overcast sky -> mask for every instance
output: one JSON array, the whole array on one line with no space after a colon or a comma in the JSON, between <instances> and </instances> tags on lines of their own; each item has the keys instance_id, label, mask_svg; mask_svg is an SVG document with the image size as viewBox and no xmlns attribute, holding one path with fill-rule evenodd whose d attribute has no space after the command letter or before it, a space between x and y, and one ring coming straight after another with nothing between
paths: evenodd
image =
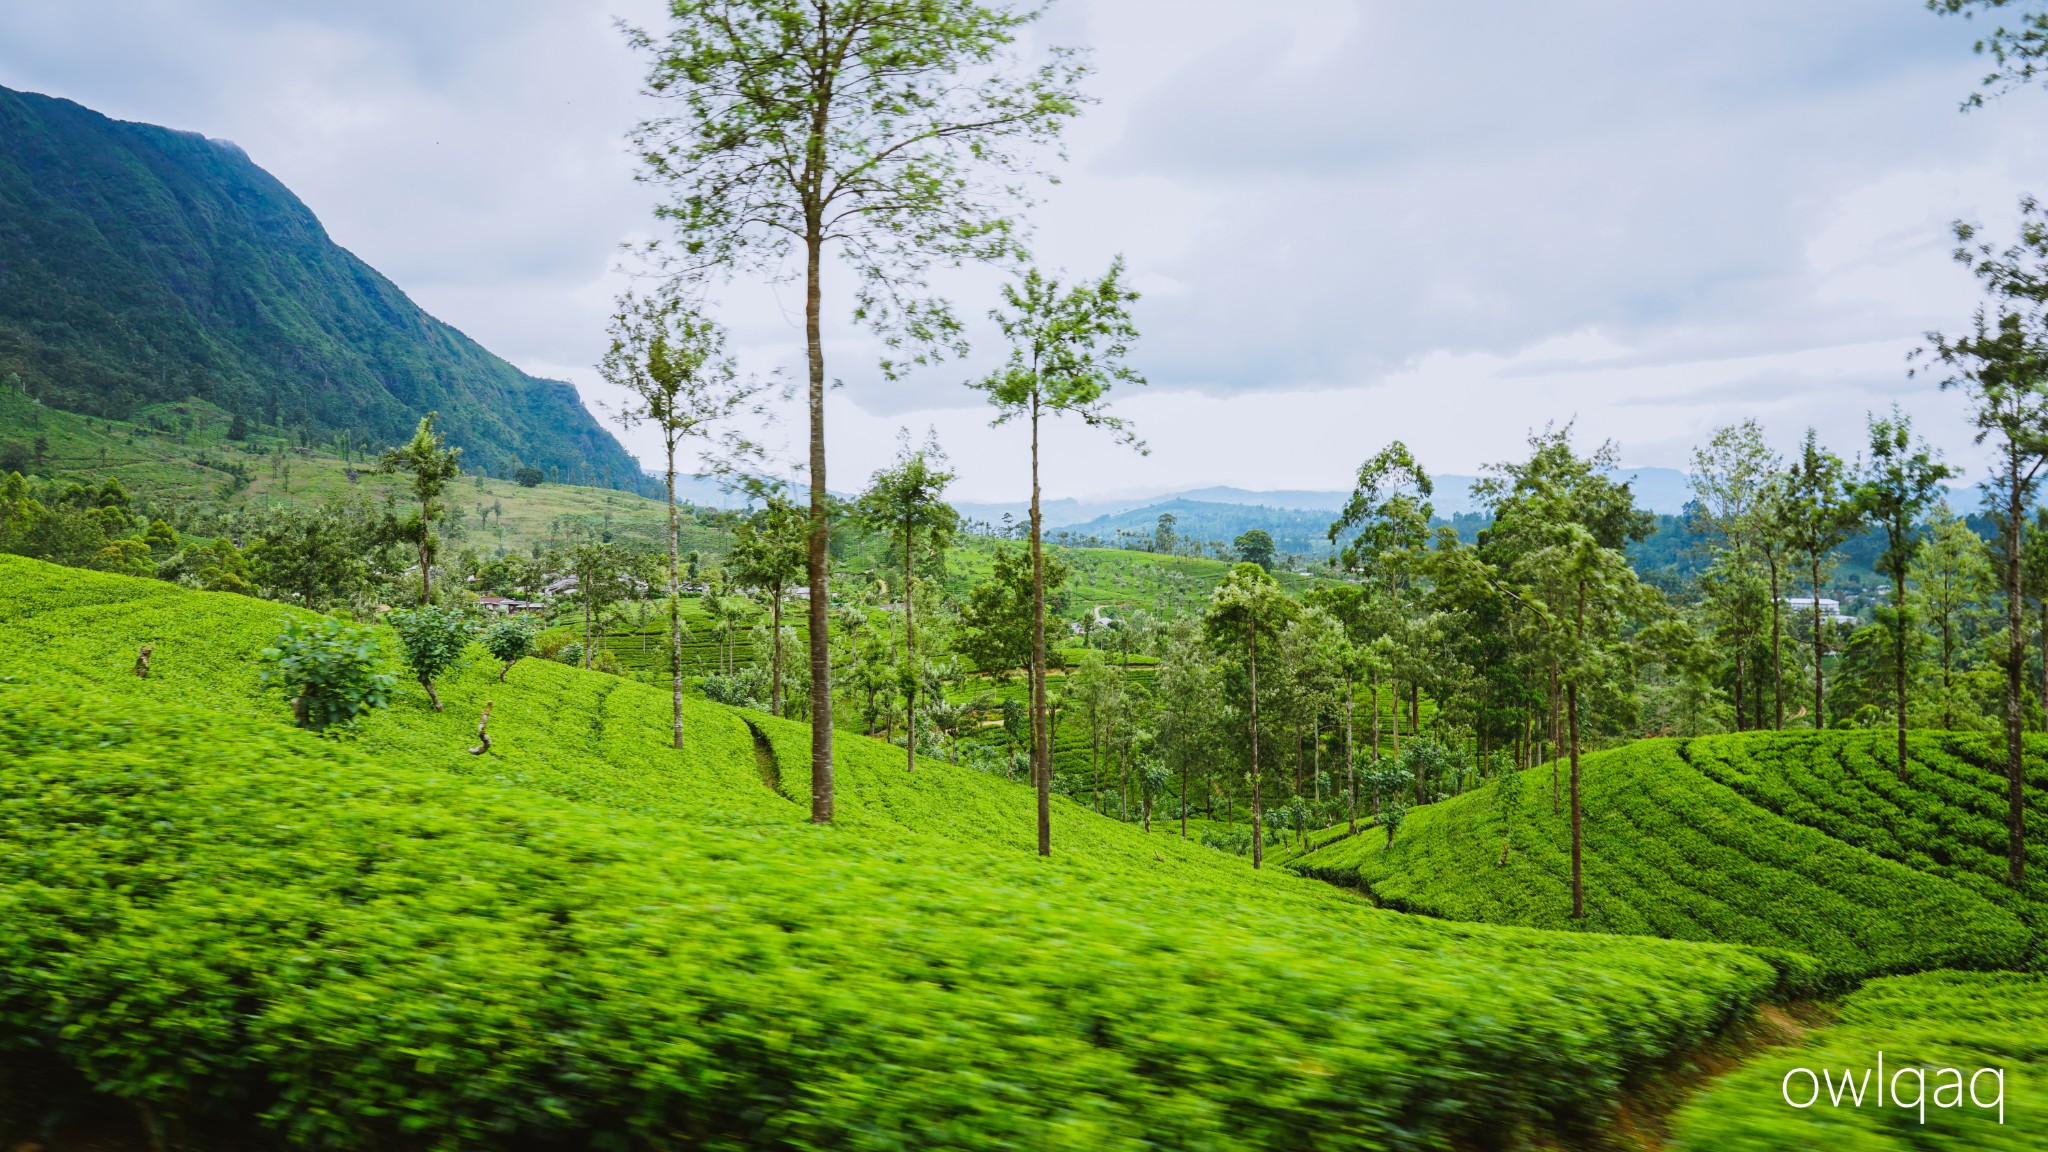
<instances>
[{"instance_id":1,"label":"overcast sky","mask_svg":"<svg viewBox=\"0 0 2048 1152\"><path fill-rule=\"evenodd\" d=\"M1961 328L1979 297L1967 271L1949 262L1948 222L1961 216L2009 232L2019 193L2048 193L2048 92L2023 90L1966 115L1957 108L1985 67L1969 50L1978 26L1928 14L1919 0L1729 0L1706 6L1615 0L1491 0L1462 4L1320 0L1060 0L1039 35L1094 50L1096 105L1072 130L1064 180L1031 214L1040 261L1086 275L1124 253L1140 287L1138 365L1151 384L1120 403L1154 450L1142 458L1077 425L1049 433L1048 495L1085 497L1227 483L1249 488L1347 488L1359 460L1398 437L1436 471L1465 472L1516 453L1530 428L1575 418L1586 442L1613 437L1628 464L1681 466L1714 425L1754 415L1786 449L1810 423L1847 456L1861 438L1865 413L1901 401L1954 460L1976 462L1959 399L1905 376L1904 356L1929 328ZM574 380L592 402L620 244L654 227L623 134L654 106L636 93L644 68L612 25L617 17L659 26L662 5L641 0L356 0L348 5L237 0L68 0L0 6L0 84L71 98L102 112L230 138L306 200L334 236L437 314L531 373ZM1018 499L1027 479L1018 431L990 428L957 363L890 385L841 309L830 335L832 487L852 490L893 451L897 427L936 428L959 468L962 499ZM800 294L742 282L724 304L747 364L801 377ZM964 313L985 313L995 281L967 275L950 282ZM626 444L652 462L650 438L627 431Z\"/></svg>"}]
</instances>

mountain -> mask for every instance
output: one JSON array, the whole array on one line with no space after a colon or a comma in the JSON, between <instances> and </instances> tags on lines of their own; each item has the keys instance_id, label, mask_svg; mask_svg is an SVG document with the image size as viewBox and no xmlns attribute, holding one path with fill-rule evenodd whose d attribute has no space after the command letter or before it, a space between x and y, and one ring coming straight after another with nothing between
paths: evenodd
<instances>
[{"instance_id":1,"label":"mountain","mask_svg":"<svg viewBox=\"0 0 2048 1152\"><path fill-rule=\"evenodd\" d=\"M528 376L422 310L386 278L331 240L310 209L235 145L188 132L113 120L67 100L0 88L0 378L13 374L47 405L119 419L146 405L197 396L271 428L321 440L344 430L375 445L399 441L431 409L468 466L504 476L524 464L587 482L649 488L641 467L585 409L571 384Z\"/></svg>"},{"instance_id":2,"label":"mountain","mask_svg":"<svg viewBox=\"0 0 2048 1152\"><path fill-rule=\"evenodd\" d=\"M1249 490L1221 485L1157 496L1084 502L1070 498L1043 502L1042 513L1047 530L1061 529L1075 537L1093 537L1113 547L1121 534L1139 534L1149 541L1160 514L1174 514L1177 535L1228 542L1252 528L1266 529L1281 552L1321 556L1329 551L1327 527L1348 501L1350 492L1307 490ZM1611 475L1630 482L1639 506L1665 516L1681 513L1690 495L1688 475L1671 468L1616 469ZM1471 492L1479 477L1450 474L1434 477L1433 509L1444 520L1483 514L1484 508ZM1022 503L962 503L955 506L965 516L997 523L1006 512L1019 524L1025 520L1029 506Z\"/></svg>"}]
</instances>

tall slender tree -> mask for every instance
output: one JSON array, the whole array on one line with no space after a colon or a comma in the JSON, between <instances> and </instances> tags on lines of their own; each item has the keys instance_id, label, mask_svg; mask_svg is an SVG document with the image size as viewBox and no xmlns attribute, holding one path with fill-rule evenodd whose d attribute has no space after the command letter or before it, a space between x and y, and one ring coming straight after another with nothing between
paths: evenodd
<instances>
[{"instance_id":1,"label":"tall slender tree","mask_svg":"<svg viewBox=\"0 0 2048 1152\"><path fill-rule=\"evenodd\" d=\"M1239 562L1214 592L1204 624L1210 640L1220 648L1240 652L1246 673L1246 712L1248 728L1248 774L1251 794L1253 867L1263 866L1263 782L1260 757L1259 682L1259 656L1262 647L1269 647L1291 614L1293 603L1281 592L1275 579L1256 563Z\"/></svg>"},{"instance_id":2,"label":"tall slender tree","mask_svg":"<svg viewBox=\"0 0 2048 1152\"><path fill-rule=\"evenodd\" d=\"M1816 430L1809 428L1790 470L1786 501L1789 542L1809 566L1813 631L1813 724L1816 729L1825 727L1824 694L1824 660L1827 617L1821 606L1823 582L1835 563L1835 551L1862 527L1863 515L1858 506L1847 466L1839 457L1818 445Z\"/></svg>"},{"instance_id":3,"label":"tall slender tree","mask_svg":"<svg viewBox=\"0 0 2048 1152\"><path fill-rule=\"evenodd\" d=\"M894 466L877 471L853 506L854 520L865 528L886 534L902 557L905 658L900 677L905 704L907 770L914 771L916 763L916 699L918 680L914 603L916 579L915 570L920 544L932 554L942 554L959 525L959 515L944 499L944 491L956 475L946 469L947 459L934 434L923 447L912 448L906 431Z\"/></svg>"},{"instance_id":4,"label":"tall slender tree","mask_svg":"<svg viewBox=\"0 0 2048 1152\"><path fill-rule=\"evenodd\" d=\"M986 393L998 413L995 424L1026 418L1030 431L1031 485L1029 537L1032 572L1032 651L1030 677L1033 773L1038 795L1038 852L1050 856L1051 737L1046 693L1045 582L1040 473L1040 424L1045 415L1072 414L1088 425L1108 430L1116 442L1147 451L1126 422L1108 411L1109 397L1116 384L1142 385L1145 380L1123 360L1137 332L1128 308L1139 296L1124 283L1124 264L1119 256L1101 278L1067 287L1035 268L1002 289L1006 307L991 314L1012 346L1007 365L970 386Z\"/></svg>"},{"instance_id":5,"label":"tall slender tree","mask_svg":"<svg viewBox=\"0 0 2048 1152\"><path fill-rule=\"evenodd\" d=\"M415 547L421 574L421 604L432 604L431 570L438 553L439 539L433 528L448 509L442 498L453 479L460 475L461 448L449 448L435 426L438 413L430 412L419 421L414 437L406 444L386 450L380 461L380 471L409 473L418 513L397 525L397 537Z\"/></svg>"},{"instance_id":6,"label":"tall slender tree","mask_svg":"<svg viewBox=\"0 0 2048 1152\"><path fill-rule=\"evenodd\" d=\"M1080 57L1058 49L1034 66L1018 56L1017 38L1039 9L973 0L670 0L666 32L630 31L630 43L651 55L645 90L678 110L641 123L633 134L646 178L671 190L657 213L675 228L677 243L666 255L684 276L745 265L782 275L792 254L803 262L808 383L810 527L807 555L812 744L812 820L829 823L833 813L825 399L824 264L829 248L855 273L853 319L880 332L891 352L883 370L893 376L901 353L914 363L961 349L960 326L945 302L926 292L925 271L935 262L1004 260L1022 255L1016 221L1035 164L1082 105Z\"/></svg>"},{"instance_id":7,"label":"tall slender tree","mask_svg":"<svg viewBox=\"0 0 2048 1152\"><path fill-rule=\"evenodd\" d=\"M619 415L626 424L650 424L662 435L667 516L667 587L673 748L684 747L681 594L682 566L677 488L678 454L688 440L700 441L707 449L704 471L731 470L758 453L733 421L761 414L758 385L742 381L724 350L724 332L714 321L696 311L679 291L649 296L626 295L621 299L610 323L610 344L599 366L603 378L627 394Z\"/></svg>"},{"instance_id":8,"label":"tall slender tree","mask_svg":"<svg viewBox=\"0 0 2048 1152\"><path fill-rule=\"evenodd\" d=\"M764 493L764 506L735 528L733 545L726 560L737 582L758 590L768 598L770 609L771 653L770 670L770 712L778 717L784 715L783 683L782 606L789 591L803 575L808 524L804 511L779 492Z\"/></svg>"},{"instance_id":9,"label":"tall slender tree","mask_svg":"<svg viewBox=\"0 0 2048 1152\"><path fill-rule=\"evenodd\" d=\"M1907 639L1912 623L1907 576L1922 542L1918 523L1940 494L1942 481L1954 474L1923 441L1914 441L1910 418L1895 403L1889 417L1868 417L1870 452L1854 485L1853 500L1861 516L1877 523L1886 532L1887 546L1875 564L1878 571L1892 578L1893 667L1896 709L1896 773L1902 782L1907 779L1908 678Z\"/></svg>"},{"instance_id":10,"label":"tall slender tree","mask_svg":"<svg viewBox=\"0 0 2048 1152\"><path fill-rule=\"evenodd\" d=\"M1954 339L1935 331L1928 334L1931 356L1951 372L1941 382L1941 389L1960 388L1970 398L1976 443L1992 442L1996 461L1991 482L2000 516L2007 626L2005 717L2008 764L2008 884L2018 889L2025 883L2024 732L2024 580L2025 514L2048 460L2048 213L2031 197L2022 199L2020 241L2002 249L1978 240L1975 226L1956 223L1957 261L1971 266L1994 300L1990 308L1978 307L1969 332Z\"/></svg>"}]
</instances>

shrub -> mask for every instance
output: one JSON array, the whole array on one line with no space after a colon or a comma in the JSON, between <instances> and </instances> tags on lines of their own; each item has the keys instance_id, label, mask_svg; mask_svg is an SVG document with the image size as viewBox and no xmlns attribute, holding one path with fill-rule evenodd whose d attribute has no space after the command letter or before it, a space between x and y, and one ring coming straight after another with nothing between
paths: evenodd
<instances>
[{"instance_id":1,"label":"shrub","mask_svg":"<svg viewBox=\"0 0 2048 1152\"><path fill-rule=\"evenodd\" d=\"M369 710L386 707L396 677L376 669L382 653L372 629L352 627L327 618L308 624L291 618L271 646L262 651L260 681L264 686L293 692L292 708L298 726L324 732L337 726L347 726Z\"/></svg>"},{"instance_id":2,"label":"shrub","mask_svg":"<svg viewBox=\"0 0 2048 1152\"><path fill-rule=\"evenodd\" d=\"M387 621L397 633L402 654L410 670L425 690L435 712L443 711L433 680L447 672L460 667L464 651L475 633L475 621L460 610L425 606L414 610L391 613Z\"/></svg>"},{"instance_id":3,"label":"shrub","mask_svg":"<svg viewBox=\"0 0 2048 1152\"><path fill-rule=\"evenodd\" d=\"M1569 816L1551 811L1546 766L1529 769L1543 778L1524 780L1510 810L1503 807L1504 778L1458 798L1406 811L1406 824L1385 849L1349 839L1288 864L1292 870L1348 886L1366 886L1387 906L1462 920L1727 942L1807 954L1838 984L1869 976L1945 967L2004 968L2025 958L2030 933L2015 915L1965 885L1908 866L1757 806L1694 767L1710 749L1724 765L1772 763L1774 743L1797 745L1795 737L1756 733L1691 741L1643 741L1586 756L1583 769L1586 921L1569 919ZM1883 747L1883 734L1828 734L1820 738L1851 758L1860 746ZM1502 865L1502 845L1511 822L1515 850ZM1910 836L1927 830L1901 825Z\"/></svg>"},{"instance_id":4,"label":"shrub","mask_svg":"<svg viewBox=\"0 0 2048 1152\"><path fill-rule=\"evenodd\" d=\"M518 469L514 474L515 481L522 487L531 488L538 486L545 481L545 473L536 467L526 466Z\"/></svg>"},{"instance_id":5,"label":"shrub","mask_svg":"<svg viewBox=\"0 0 2048 1152\"><path fill-rule=\"evenodd\" d=\"M512 615L493 623L483 631L482 640L485 648L503 664L498 679L502 682L512 666L520 660L535 653L539 631L538 625L527 616Z\"/></svg>"}]
</instances>

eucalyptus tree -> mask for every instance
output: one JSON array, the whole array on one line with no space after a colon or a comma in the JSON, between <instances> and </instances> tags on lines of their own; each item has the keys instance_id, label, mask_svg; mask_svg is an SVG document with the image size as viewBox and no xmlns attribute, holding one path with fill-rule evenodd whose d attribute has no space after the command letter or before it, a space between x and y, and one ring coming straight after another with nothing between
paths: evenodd
<instances>
[{"instance_id":1,"label":"eucalyptus tree","mask_svg":"<svg viewBox=\"0 0 2048 1152\"><path fill-rule=\"evenodd\" d=\"M1993 443L1995 465L1990 483L2001 523L2008 647L2002 661L2006 675L2005 708L2008 788L2008 882L2017 889L2024 884L2024 793L2023 728L2025 512L2048 462L2048 215L2033 198L2022 199L2020 240L2004 249L1979 241L1975 227L1958 222L1956 260L1971 266L1994 300L1990 308L1978 307L1969 332L1957 338L1929 332L1932 356L1949 371L1939 386L1964 390L1971 403L1976 443Z\"/></svg>"},{"instance_id":2,"label":"eucalyptus tree","mask_svg":"<svg viewBox=\"0 0 2048 1152\"><path fill-rule=\"evenodd\" d=\"M764 493L763 507L736 526L727 561L737 581L766 595L770 608L770 712L779 717L784 715L782 637L782 607L788 592L803 575L808 522L803 510L779 492ZM680 667L679 629L671 631L677 654L676 667Z\"/></svg>"},{"instance_id":3,"label":"eucalyptus tree","mask_svg":"<svg viewBox=\"0 0 2048 1152\"><path fill-rule=\"evenodd\" d=\"M1179 765L1181 809L1181 836L1186 837L1192 769L1198 764L1211 764L1219 760L1223 749L1224 691L1221 674L1210 651L1202 641L1200 621L1184 616L1163 628L1153 686L1158 744L1169 765Z\"/></svg>"},{"instance_id":4,"label":"eucalyptus tree","mask_svg":"<svg viewBox=\"0 0 2048 1152\"><path fill-rule=\"evenodd\" d=\"M1528 460L1496 469L1484 491L1496 518L1481 553L1534 624L1536 643L1562 683L1569 769L1572 917L1584 918L1581 783L1582 705L1589 694L1613 696L1609 711L1620 706L1628 692L1613 686L1633 680L1630 628L1662 615L1661 596L1639 580L1623 549L1653 531L1654 519L1635 507L1630 484L1610 479L1618 452L1611 442L1585 457L1572 448L1570 425L1531 436Z\"/></svg>"},{"instance_id":5,"label":"eucalyptus tree","mask_svg":"<svg viewBox=\"0 0 2048 1152\"><path fill-rule=\"evenodd\" d=\"M1304 598L1308 607L1321 610L1338 623L1341 630L1340 641L1333 651L1342 677L1342 688L1348 833L1356 833L1358 782L1355 749L1354 715L1358 678L1371 672L1373 655L1370 648L1373 638L1368 604L1363 590L1353 584L1317 585ZM1374 752L1377 756L1377 741L1375 737Z\"/></svg>"},{"instance_id":6,"label":"eucalyptus tree","mask_svg":"<svg viewBox=\"0 0 2048 1152\"><path fill-rule=\"evenodd\" d=\"M1956 704L1961 692L1958 682L1969 649L1987 630L1979 625L1994 597L1997 584L1988 550L1980 537L1944 503L1937 506L1927 520L1925 541L1912 558L1909 577L1923 610L1924 623L1934 645L1938 687L1937 713L1941 729L1956 729ZM2048 549L2037 546L2048 539L2042 532L2043 522L2037 518L2034 535L2030 536L2026 568L2030 590L2039 601L2048 587Z\"/></svg>"},{"instance_id":7,"label":"eucalyptus tree","mask_svg":"<svg viewBox=\"0 0 2048 1152\"><path fill-rule=\"evenodd\" d=\"M1396 676L1418 648L1410 631L1414 586L1425 564L1432 510L1433 482L1403 442L1394 441L1360 465L1351 497L1327 530L1328 540L1338 547L1338 567L1358 575L1374 593L1383 626L1382 631L1392 642L1380 648L1388 674ZM1394 751L1398 754L1401 684L1394 682ZM1378 718L1377 678L1373 682L1376 743Z\"/></svg>"},{"instance_id":8,"label":"eucalyptus tree","mask_svg":"<svg viewBox=\"0 0 2048 1152\"><path fill-rule=\"evenodd\" d=\"M1038 852L1050 855L1051 736L1046 696L1045 587L1040 474L1040 424L1045 415L1071 414L1090 426L1108 430L1114 441L1147 452L1125 420L1109 412L1109 397L1116 384L1142 385L1145 381L1124 359L1137 333L1129 308L1139 295L1125 284L1123 259L1119 256L1100 279L1065 286L1034 268L1002 290L1006 308L990 313L1012 347L1006 365L969 386L986 393L998 413L995 425L1026 418L1030 429L1031 485L1029 536L1032 578L1030 691L1032 716L1034 781L1038 792Z\"/></svg>"},{"instance_id":9,"label":"eucalyptus tree","mask_svg":"<svg viewBox=\"0 0 2048 1152\"><path fill-rule=\"evenodd\" d=\"M758 454L732 422L761 412L756 385L741 380L725 350L725 333L716 322L694 310L679 291L643 297L628 293L619 302L609 327L610 343L598 369L603 377L627 395L619 415L627 425L651 424L662 437L667 511L667 586L673 748L684 747L682 649L680 515L676 496L677 456L686 441L695 440L723 451L705 462L711 469L729 469Z\"/></svg>"},{"instance_id":10,"label":"eucalyptus tree","mask_svg":"<svg viewBox=\"0 0 2048 1152\"><path fill-rule=\"evenodd\" d=\"M1204 622L1209 641L1242 661L1246 676L1245 694L1249 753L1248 775L1252 800L1252 840L1254 869L1263 865L1263 783L1260 760L1259 688L1258 683L1259 657L1263 646L1267 651L1296 608L1270 574L1254 563L1240 562L1214 591Z\"/></svg>"},{"instance_id":11,"label":"eucalyptus tree","mask_svg":"<svg viewBox=\"0 0 2048 1152\"><path fill-rule=\"evenodd\" d=\"M1774 700L1773 727L1782 728L1784 720L1780 578L1779 567L1785 551L1785 486L1779 458L1768 448L1759 422L1748 419L1716 429L1707 443L1695 449L1690 481L1693 493L1691 516L1694 530L1715 538L1715 572L1702 586L1715 604L1730 642L1726 648L1735 670L1733 681L1737 728L1741 729L1747 716L1761 721L1761 702L1747 715L1743 707L1744 691L1752 680L1746 661L1754 647L1758 592L1767 592L1770 618L1770 665ZM1768 583L1753 578L1758 560L1765 565Z\"/></svg>"},{"instance_id":12,"label":"eucalyptus tree","mask_svg":"<svg viewBox=\"0 0 2048 1152\"><path fill-rule=\"evenodd\" d=\"M435 428L438 413L430 412L419 421L414 436L406 444L388 449L380 459L379 470L388 473L409 472L413 497L419 506L418 513L397 524L395 536L415 548L421 575L421 604L432 604L431 569L440 545L433 526L442 519L447 507L442 498L453 479L460 474L461 448L447 448L444 438Z\"/></svg>"},{"instance_id":13,"label":"eucalyptus tree","mask_svg":"<svg viewBox=\"0 0 2048 1152\"><path fill-rule=\"evenodd\" d=\"M933 554L942 554L960 524L957 512L944 500L944 491L956 475L945 468L947 458L934 437L921 448L911 448L906 432L894 465L873 473L869 486L854 503L852 520L862 528L886 535L902 556L902 588L905 641L902 688L905 703L907 770L914 771L916 763L916 728L917 661L914 605L915 567L920 541Z\"/></svg>"},{"instance_id":14,"label":"eucalyptus tree","mask_svg":"<svg viewBox=\"0 0 2048 1152\"><path fill-rule=\"evenodd\" d=\"M891 378L902 366L961 350L960 326L945 302L927 292L925 274L934 262L1001 261L1022 255L1017 220L1038 162L1085 101L1078 86L1085 70L1075 52L1056 49L1035 65L1021 59L1016 42L1039 9L973 0L670 0L666 32L629 31L630 43L652 56L644 88L676 111L640 123L632 134L647 179L670 193L656 213L673 227L677 243L666 255L671 269L689 277L746 266L782 275L792 254L801 259L805 291L810 529L807 551L812 743L812 820L828 823L833 813L825 409L827 378L822 330L825 258L832 249L854 272L853 319L881 333L890 352L882 367Z\"/></svg>"},{"instance_id":15,"label":"eucalyptus tree","mask_svg":"<svg viewBox=\"0 0 2048 1152\"><path fill-rule=\"evenodd\" d=\"M1787 539L1808 566L1812 601L1813 728L1826 728L1824 655L1827 619L1821 608L1823 581L1834 568L1837 549L1861 529L1865 521L1847 465L1833 453L1820 446L1815 429L1809 428L1788 474L1786 502Z\"/></svg>"},{"instance_id":16,"label":"eucalyptus tree","mask_svg":"<svg viewBox=\"0 0 2048 1152\"><path fill-rule=\"evenodd\" d=\"M1980 11L2007 10L2013 14L2013 25L1999 25L1973 45L1977 54L1991 56L1995 69L1980 80L1983 91L1970 93L1962 102L1965 109L1983 106L1986 92L1995 97L2041 78L2048 70L2048 11L2035 0L1926 0L1926 7L1939 15L1961 15L1968 19Z\"/></svg>"},{"instance_id":17,"label":"eucalyptus tree","mask_svg":"<svg viewBox=\"0 0 2048 1152\"><path fill-rule=\"evenodd\" d=\"M1896 706L1896 773L1902 782L1907 779L1908 676L1907 647L1912 618L1907 598L1909 568L1922 543L1918 522L1941 491L1942 482L1954 474L1923 441L1915 442L1910 418L1895 404L1889 417L1868 419L1870 454L1853 486L1853 500L1860 517L1877 523L1886 532L1887 546L1875 563L1877 571L1892 578L1893 671Z\"/></svg>"}]
</instances>

